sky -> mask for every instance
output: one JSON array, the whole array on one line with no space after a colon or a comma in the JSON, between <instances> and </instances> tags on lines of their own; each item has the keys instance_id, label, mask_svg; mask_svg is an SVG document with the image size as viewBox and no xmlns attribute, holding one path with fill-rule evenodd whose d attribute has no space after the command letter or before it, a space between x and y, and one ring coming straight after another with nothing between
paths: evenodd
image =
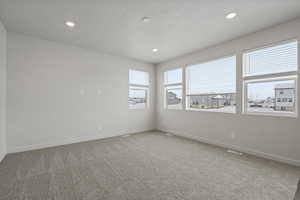
<instances>
[{"instance_id":1,"label":"sky","mask_svg":"<svg viewBox=\"0 0 300 200\"><path fill-rule=\"evenodd\" d=\"M187 69L187 94L204 93L228 93L236 91L236 56L224 58L205 63L189 66Z\"/></svg>"},{"instance_id":2,"label":"sky","mask_svg":"<svg viewBox=\"0 0 300 200\"><path fill-rule=\"evenodd\" d=\"M133 70L129 70L129 82L130 84L145 85L149 85L149 74L148 72Z\"/></svg>"}]
</instances>

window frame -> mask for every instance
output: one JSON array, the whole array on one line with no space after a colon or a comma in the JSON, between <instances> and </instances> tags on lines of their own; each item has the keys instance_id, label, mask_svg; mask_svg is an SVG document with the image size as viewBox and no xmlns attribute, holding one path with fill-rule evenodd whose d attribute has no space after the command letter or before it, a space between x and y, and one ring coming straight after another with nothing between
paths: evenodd
<instances>
[{"instance_id":1,"label":"window frame","mask_svg":"<svg viewBox=\"0 0 300 200\"><path fill-rule=\"evenodd\" d=\"M184 101L185 90L184 89L184 85L185 69L182 67L176 67L178 68L174 68L166 70L163 73L163 84L164 90L163 88L164 94L163 96L164 100L164 109L167 110L185 110ZM181 107L179 108L169 108L167 102L167 92L169 87L181 87L182 94L181 101ZM177 69L181 69L181 82L166 84L165 82L166 78L165 73L170 72L168 71L179 70Z\"/></svg>"},{"instance_id":2,"label":"window frame","mask_svg":"<svg viewBox=\"0 0 300 200\"><path fill-rule=\"evenodd\" d=\"M185 75L184 76L185 81L184 98L185 102L184 106L186 111L199 112L221 113L230 114L237 114L237 103L238 105L237 98L237 86L238 78L237 80L238 70L237 71L238 63L238 54L234 53L226 55L216 57L198 62L186 65L184 68ZM235 68L234 66L235 73L235 103L236 101L235 109L233 112L229 111L223 111L204 109L198 109L190 108L188 104L188 96L192 95L190 94L188 94L188 80L189 80L187 71L190 66L203 64L218 60L225 59L225 58L229 58L231 57L235 57Z\"/></svg>"},{"instance_id":3,"label":"window frame","mask_svg":"<svg viewBox=\"0 0 300 200\"><path fill-rule=\"evenodd\" d=\"M130 68L128 72L128 104L128 108L132 110L144 110L149 109L150 105L150 101L149 103L150 97L150 73L147 71L136 69L134 69ZM130 90L132 89L138 89L145 90L146 92L146 104L145 106L140 108L136 107L131 107L129 103L130 94ZM146 84L134 84L130 83L130 71L137 71L146 73L148 77L148 83Z\"/></svg>"},{"instance_id":4,"label":"window frame","mask_svg":"<svg viewBox=\"0 0 300 200\"><path fill-rule=\"evenodd\" d=\"M242 52L242 85L243 83L242 90L242 114L247 115L260 115L264 116L285 117L289 117L298 118L298 83L299 61L299 41L296 37L292 39L284 40L259 47L254 48L252 49L248 49ZM295 108L294 112L283 112L285 111L279 112L253 112L247 110L248 106L248 84L251 83L269 82L274 81L284 81L287 80L293 80L295 83L295 97L294 101L295 103ZM297 69L293 71L279 72L263 74L255 75L246 75L247 61L246 54L250 52L278 46L284 44L290 43L293 42L297 42Z\"/></svg>"}]
</instances>

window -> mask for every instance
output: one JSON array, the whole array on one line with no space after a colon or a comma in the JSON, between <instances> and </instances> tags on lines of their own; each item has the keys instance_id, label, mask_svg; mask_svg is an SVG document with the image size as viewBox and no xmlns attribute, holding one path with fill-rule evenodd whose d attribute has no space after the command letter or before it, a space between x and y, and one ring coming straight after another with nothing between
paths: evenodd
<instances>
[{"instance_id":1,"label":"window","mask_svg":"<svg viewBox=\"0 0 300 200\"><path fill-rule=\"evenodd\" d=\"M148 72L132 70L129 70L129 96L128 100L129 108L134 109L143 109L148 107L149 102L149 74Z\"/></svg>"},{"instance_id":2,"label":"window","mask_svg":"<svg viewBox=\"0 0 300 200\"><path fill-rule=\"evenodd\" d=\"M297 59L298 54L297 49L297 41L290 41L277 45L244 53L243 58L244 97L243 113L263 114L279 116L297 116L297 72L298 68Z\"/></svg>"},{"instance_id":3,"label":"window","mask_svg":"<svg viewBox=\"0 0 300 200\"><path fill-rule=\"evenodd\" d=\"M229 57L223 58L200 64L193 65L186 67L186 85L187 83L186 91L186 103L187 109L192 110L202 110L222 112L227 112L234 113L236 109L236 56Z\"/></svg>"},{"instance_id":4,"label":"window","mask_svg":"<svg viewBox=\"0 0 300 200\"><path fill-rule=\"evenodd\" d=\"M298 66L297 65L297 45L298 47L297 41L290 42L278 45L257 50L248 52L244 54L244 76L249 76L269 74L285 72L297 71Z\"/></svg>"},{"instance_id":5,"label":"window","mask_svg":"<svg viewBox=\"0 0 300 200\"><path fill-rule=\"evenodd\" d=\"M170 109L182 109L182 91L183 93L182 86L182 68L179 68L177 69L164 72L164 78L165 98L165 108Z\"/></svg>"}]
</instances>

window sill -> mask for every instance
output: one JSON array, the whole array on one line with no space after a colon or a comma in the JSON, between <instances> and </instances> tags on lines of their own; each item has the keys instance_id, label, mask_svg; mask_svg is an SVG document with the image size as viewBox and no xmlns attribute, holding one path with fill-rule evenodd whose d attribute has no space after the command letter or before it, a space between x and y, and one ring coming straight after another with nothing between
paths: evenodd
<instances>
[{"instance_id":1,"label":"window sill","mask_svg":"<svg viewBox=\"0 0 300 200\"><path fill-rule=\"evenodd\" d=\"M260 116L277 117L281 117L294 118L298 118L298 115L295 113L284 112L282 113L275 113L259 112L242 112L243 115L247 115Z\"/></svg>"},{"instance_id":2,"label":"window sill","mask_svg":"<svg viewBox=\"0 0 300 200\"><path fill-rule=\"evenodd\" d=\"M144 108L130 108L130 107L127 109L132 110L148 110L148 107Z\"/></svg>"},{"instance_id":3,"label":"window sill","mask_svg":"<svg viewBox=\"0 0 300 200\"><path fill-rule=\"evenodd\" d=\"M165 111L183 111L183 109L174 109L164 108Z\"/></svg>"},{"instance_id":4,"label":"window sill","mask_svg":"<svg viewBox=\"0 0 300 200\"><path fill-rule=\"evenodd\" d=\"M187 108L186 111L202 112L219 113L234 114L238 113L235 111L223 111L213 110L199 109Z\"/></svg>"}]
</instances>

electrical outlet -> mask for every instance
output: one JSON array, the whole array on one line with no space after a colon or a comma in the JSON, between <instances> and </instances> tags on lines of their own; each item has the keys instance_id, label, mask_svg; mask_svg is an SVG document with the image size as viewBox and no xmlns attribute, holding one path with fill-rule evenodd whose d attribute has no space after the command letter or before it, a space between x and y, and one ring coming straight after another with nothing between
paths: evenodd
<instances>
[{"instance_id":1,"label":"electrical outlet","mask_svg":"<svg viewBox=\"0 0 300 200\"><path fill-rule=\"evenodd\" d=\"M102 90L100 89L97 90L97 95L101 95L102 94Z\"/></svg>"},{"instance_id":2,"label":"electrical outlet","mask_svg":"<svg viewBox=\"0 0 300 200\"><path fill-rule=\"evenodd\" d=\"M104 128L100 125L99 124L97 129L100 133L103 129Z\"/></svg>"}]
</instances>

